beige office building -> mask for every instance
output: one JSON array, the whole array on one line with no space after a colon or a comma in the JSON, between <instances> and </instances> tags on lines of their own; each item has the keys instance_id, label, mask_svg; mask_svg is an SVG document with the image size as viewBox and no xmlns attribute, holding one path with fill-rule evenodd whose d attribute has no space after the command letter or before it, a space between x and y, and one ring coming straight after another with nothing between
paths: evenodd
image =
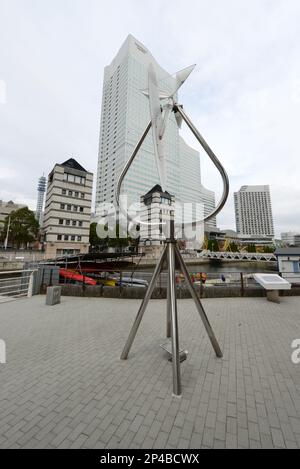
<instances>
[{"instance_id":1,"label":"beige office building","mask_svg":"<svg viewBox=\"0 0 300 469\"><path fill-rule=\"evenodd\" d=\"M45 236L46 259L62 256L83 253L87 253L89 248L89 232L91 213L93 174L87 171L75 160L72 158L61 164L56 164L48 177L47 190L43 225Z\"/></svg>"},{"instance_id":2,"label":"beige office building","mask_svg":"<svg viewBox=\"0 0 300 469\"><path fill-rule=\"evenodd\" d=\"M23 204L17 204L12 201L5 202L1 200L0 201L0 229L2 228L5 222L6 217L10 215L11 215L11 213L25 207L27 206Z\"/></svg>"}]
</instances>

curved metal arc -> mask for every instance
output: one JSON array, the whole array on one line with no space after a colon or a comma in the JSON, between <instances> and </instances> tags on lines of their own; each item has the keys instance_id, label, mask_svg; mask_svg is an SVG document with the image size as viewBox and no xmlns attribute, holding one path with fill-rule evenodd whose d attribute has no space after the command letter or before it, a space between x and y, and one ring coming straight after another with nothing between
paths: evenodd
<instances>
[{"instance_id":1,"label":"curved metal arc","mask_svg":"<svg viewBox=\"0 0 300 469\"><path fill-rule=\"evenodd\" d=\"M135 148L131 156L126 163L122 171L117 184L115 193L116 201L122 213L129 221L133 223L137 223L150 226L155 226L159 224L166 224L162 223L153 222L155 223L144 222L131 217L127 211L123 206L120 199L121 187L124 179L128 171L143 143L146 137L152 126L152 121L149 122Z\"/></svg>"},{"instance_id":2,"label":"curved metal arc","mask_svg":"<svg viewBox=\"0 0 300 469\"><path fill-rule=\"evenodd\" d=\"M229 179L227 174L223 166L215 154L204 139L187 115L179 105L175 104L174 107L174 111L179 113L190 129L205 151L211 160L218 170L222 178L223 182L223 192L219 203L215 209L208 215L201 221L205 222L218 214L221 210L225 204L227 200L229 192Z\"/></svg>"},{"instance_id":3,"label":"curved metal arc","mask_svg":"<svg viewBox=\"0 0 300 469\"><path fill-rule=\"evenodd\" d=\"M152 125L152 122L150 121L145 129L133 152L131 156L126 163L125 166L122 171L118 181L115 193L117 203L120 207L120 198L121 186L126 175L134 159L138 152L148 133Z\"/></svg>"},{"instance_id":4,"label":"curved metal arc","mask_svg":"<svg viewBox=\"0 0 300 469\"><path fill-rule=\"evenodd\" d=\"M221 175L223 182L223 192L219 203L215 209L208 215L201 220L196 222L197 223L206 222L218 214L226 203L229 192L229 181L228 176L223 166L215 154L187 115L179 105L175 103L173 109L175 113L179 111L179 113L203 148ZM152 126L152 122L150 121L137 144L131 156L128 160L119 178L115 193L118 206L125 217L132 222L150 226L159 224L157 222L153 223L138 221L134 218L132 218L122 205L120 198L121 187L124 179L133 161Z\"/></svg>"}]
</instances>

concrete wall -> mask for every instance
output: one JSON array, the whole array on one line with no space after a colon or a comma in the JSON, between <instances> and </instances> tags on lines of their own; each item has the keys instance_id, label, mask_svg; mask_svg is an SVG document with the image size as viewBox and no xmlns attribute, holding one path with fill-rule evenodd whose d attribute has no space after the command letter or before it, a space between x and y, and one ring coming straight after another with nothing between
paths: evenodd
<instances>
[{"instance_id":1,"label":"concrete wall","mask_svg":"<svg viewBox=\"0 0 300 469\"><path fill-rule=\"evenodd\" d=\"M22 270L24 267L24 262L10 261L4 261L0 260L0 271L7 271L18 270Z\"/></svg>"},{"instance_id":2,"label":"concrete wall","mask_svg":"<svg viewBox=\"0 0 300 469\"><path fill-rule=\"evenodd\" d=\"M45 252L40 250L12 250L8 249L8 250L1 249L0 252L0 257L1 257L5 258L0 260L3 261L11 261L15 262L26 261L35 261L44 260L45 258ZM15 259L17 258L22 258L20 259Z\"/></svg>"},{"instance_id":3,"label":"concrete wall","mask_svg":"<svg viewBox=\"0 0 300 469\"><path fill-rule=\"evenodd\" d=\"M67 296L77 296L96 297L117 298L140 299L144 298L146 289L142 288L136 288L132 287L128 288L121 288L102 286L97 286L62 284L62 295ZM203 298L238 297L242 297L240 287L217 287L204 288L202 292L197 289L199 295ZM252 287L248 288L245 288L243 297L262 297L266 296L266 292L263 288L257 287ZM166 299L166 288L155 288L151 299ZM177 288L177 299L191 298L189 290L184 288ZM280 291L280 296L289 296L300 295L300 287L289 290Z\"/></svg>"},{"instance_id":4,"label":"concrete wall","mask_svg":"<svg viewBox=\"0 0 300 469\"><path fill-rule=\"evenodd\" d=\"M47 286L54 286L59 285L59 267L55 266L47 265L38 266L38 270L34 279L33 294L45 293Z\"/></svg>"}]
</instances>

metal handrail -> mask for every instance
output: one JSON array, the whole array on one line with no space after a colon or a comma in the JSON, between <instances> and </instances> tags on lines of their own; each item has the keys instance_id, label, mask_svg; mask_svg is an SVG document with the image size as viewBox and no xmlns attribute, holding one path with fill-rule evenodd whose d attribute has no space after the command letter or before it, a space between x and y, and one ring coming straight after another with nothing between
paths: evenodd
<instances>
[{"instance_id":1,"label":"metal handrail","mask_svg":"<svg viewBox=\"0 0 300 469\"><path fill-rule=\"evenodd\" d=\"M19 289L6 292L5 294L3 293L0 294L0 297L3 296L1 297L5 296L5 297L9 296L14 293L27 292L28 290L28 288L21 288L23 289Z\"/></svg>"},{"instance_id":2,"label":"metal handrail","mask_svg":"<svg viewBox=\"0 0 300 469\"><path fill-rule=\"evenodd\" d=\"M15 273L30 272L32 272L37 269L26 269L24 270L20 270L4 271L0 271L0 275Z\"/></svg>"},{"instance_id":3,"label":"metal handrail","mask_svg":"<svg viewBox=\"0 0 300 469\"><path fill-rule=\"evenodd\" d=\"M19 296L32 296L32 276L36 269L24 269L22 270L4 271L0 272L0 296L1 300L4 298L15 298ZM10 275L15 273L15 276L11 277L5 277L5 275Z\"/></svg>"},{"instance_id":4,"label":"metal handrail","mask_svg":"<svg viewBox=\"0 0 300 469\"><path fill-rule=\"evenodd\" d=\"M17 278L21 278L21 277L17 277L17 276L15 277L10 277L0 278L0 282L3 281L12 281L16 279ZM29 275L23 276L22 275L22 278L26 278L30 277L31 273Z\"/></svg>"}]
</instances>

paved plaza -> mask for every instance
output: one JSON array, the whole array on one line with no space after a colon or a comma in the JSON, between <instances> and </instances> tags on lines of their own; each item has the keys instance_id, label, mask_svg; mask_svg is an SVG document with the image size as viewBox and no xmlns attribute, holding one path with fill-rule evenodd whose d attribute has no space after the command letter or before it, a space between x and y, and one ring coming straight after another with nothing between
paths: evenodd
<instances>
[{"instance_id":1,"label":"paved plaza","mask_svg":"<svg viewBox=\"0 0 300 469\"><path fill-rule=\"evenodd\" d=\"M165 300L152 300L146 312L128 360L122 362L119 357L141 300L130 300L63 297L60 306L45 306L45 296L35 296L0 304L0 339L5 340L7 352L6 364L0 364L0 448L261 448L300 448L300 364L293 364L291 342L300 337L300 297L283 297L280 304L268 303L265 298L206 299L202 300L224 354L223 360L216 358L192 300L178 300L180 345L189 351L188 359L181 364L183 391L182 398L172 397L172 367L159 345L165 341Z\"/></svg>"}]
</instances>

